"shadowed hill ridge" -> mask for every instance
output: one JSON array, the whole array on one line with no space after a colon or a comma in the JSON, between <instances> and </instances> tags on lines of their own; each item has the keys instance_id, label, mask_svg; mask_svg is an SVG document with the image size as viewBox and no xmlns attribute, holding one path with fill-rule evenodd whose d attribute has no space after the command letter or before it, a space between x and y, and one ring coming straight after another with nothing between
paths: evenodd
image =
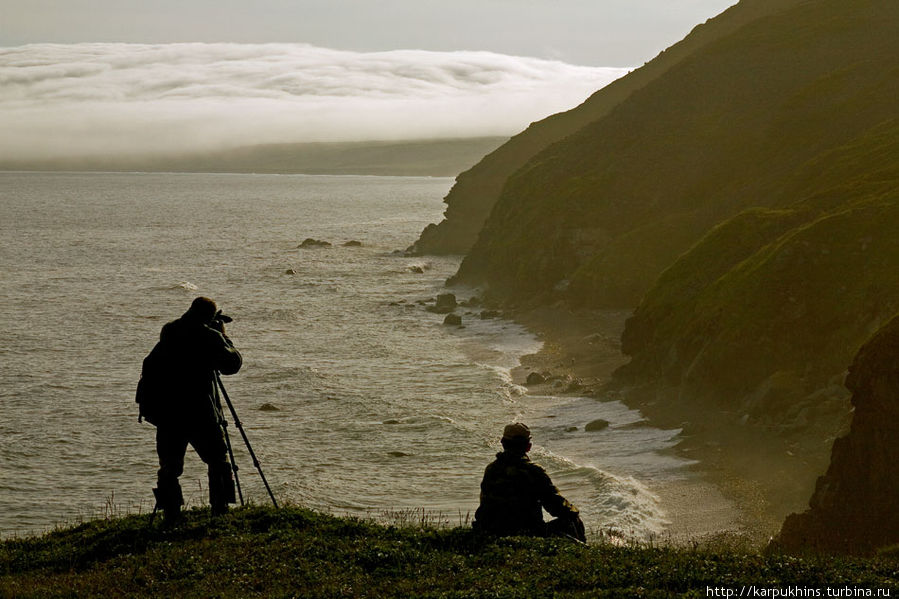
<instances>
[{"instance_id":1,"label":"shadowed hill ridge","mask_svg":"<svg viewBox=\"0 0 899 599\"><path fill-rule=\"evenodd\" d=\"M464 254L472 247L509 177L544 149L574 133L583 127L603 117L633 93L655 79L696 50L725 36L742 26L763 16L795 4L802 0L745 0L720 15L697 27L684 40L668 49L647 64L598 91L578 107L531 124L527 129L485 157L475 166L459 175L454 186L445 199L447 207L442 223L429 225L410 250L418 254Z\"/></svg>"},{"instance_id":2,"label":"shadowed hill ridge","mask_svg":"<svg viewBox=\"0 0 899 599\"><path fill-rule=\"evenodd\" d=\"M607 115L542 152L509 179L500 198L455 280L467 283L489 283L492 294L511 301L546 301L558 296L594 307L627 307L635 305L664 269L714 225L749 207L785 208L812 192L818 181L785 189L784 184L794 172L833 149L851 143L896 114L897 78L891 60L899 51L896 5L881 1L845 3L825 0L808 2L757 20L703 47L631 95Z\"/></svg>"}]
</instances>

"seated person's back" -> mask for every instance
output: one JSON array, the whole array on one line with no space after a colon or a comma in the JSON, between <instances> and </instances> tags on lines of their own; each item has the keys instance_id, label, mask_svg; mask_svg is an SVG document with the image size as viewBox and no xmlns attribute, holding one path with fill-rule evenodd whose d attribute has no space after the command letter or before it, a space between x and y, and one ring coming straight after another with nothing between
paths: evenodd
<instances>
[{"instance_id":1,"label":"seated person's back","mask_svg":"<svg viewBox=\"0 0 899 599\"><path fill-rule=\"evenodd\" d=\"M480 505L475 514L474 528L497 535L570 536L585 541L584 528L576 508L561 495L543 468L531 462L527 455L531 447L531 436L527 426L517 423L505 427L502 440L504 451L498 454L495 461L487 466L481 485ZM543 519L543 508L557 519L547 523Z\"/></svg>"}]
</instances>

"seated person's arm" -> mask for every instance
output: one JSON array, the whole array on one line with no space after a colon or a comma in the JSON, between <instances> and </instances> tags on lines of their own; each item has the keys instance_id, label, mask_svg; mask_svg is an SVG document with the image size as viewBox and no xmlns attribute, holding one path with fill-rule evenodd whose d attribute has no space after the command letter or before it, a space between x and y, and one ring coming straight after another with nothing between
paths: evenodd
<instances>
[{"instance_id":1,"label":"seated person's arm","mask_svg":"<svg viewBox=\"0 0 899 599\"><path fill-rule=\"evenodd\" d=\"M549 477L541 467L536 474L538 480L539 496L543 508L554 517L559 518L572 518L578 516L578 509L562 496Z\"/></svg>"}]
</instances>

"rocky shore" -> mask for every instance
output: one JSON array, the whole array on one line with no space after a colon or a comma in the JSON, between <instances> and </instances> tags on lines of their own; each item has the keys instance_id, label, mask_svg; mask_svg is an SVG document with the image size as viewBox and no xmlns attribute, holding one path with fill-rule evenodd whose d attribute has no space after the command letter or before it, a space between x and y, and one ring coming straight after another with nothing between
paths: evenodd
<instances>
[{"instance_id":1,"label":"rocky shore","mask_svg":"<svg viewBox=\"0 0 899 599\"><path fill-rule=\"evenodd\" d=\"M466 319L500 316L518 322L536 334L543 344L537 353L524 356L513 374L513 381L526 387L531 395L594 397L597 402L617 400L642 413L648 426L679 431L677 444L670 451L687 462L685 478L677 481L642 481L658 498L668 518L667 541L685 545L703 539L724 539L743 547L762 549L778 536L777 546L796 551L812 536L820 548L831 550L828 522L851 503L861 521L871 521L863 516L866 508L853 498L852 472L861 487L875 475L869 466L884 470L882 457L892 450L884 442L871 447L865 437L872 409L889 404L888 397L868 397L884 390L871 389L869 370L886 371L892 356L889 349L899 335L899 324L895 323L877 338L889 340L870 344L859 354L847 384L854 392L855 420L848 408L844 419L844 434L852 421L854 437L837 441L812 422L802 426L778 426L740 418L720 408L720 403L676 396L679 389L635 381L623 367L629 363L620 340L632 311L572 309L561 302L551 306L505 309L476 297L457 301L454 295L446 294L427 302L425 310ZM883 506L893 494L885 492L884 497L867 503ZM599 431L609 423L598 420L585 425ZM859 420L858 401L865 407ZM886 483L870 487L880 490ZM813 509L807 512L810 496ZM832 445L835 463L831 464Z\"/></svg>"},{"instance_id":2,"label":"rocky shore","mask_svg":"<svg viewBox=\"0 0 899 599\"><path fill-rule=\"evenodd\" d=\"M642 412L651 426L668 429L682 429L679 443L673 450L677 455L693 461L691 476L682 483L648 485L658 495L670 519L669 533L676 543L720 535L738 537L741 543L760 548L776 535L787 514L804 509L813 490L815 478L826 470L829 446L822 453L821 463L810 463L793 451L797 438L787 438L774 432L730 422L727 415L683 403L667 404L646 390L625 387L615 380L614 372L629 361L621 352L619 339L630 311L571 310L560 306L515 311L505 314L535 332L543 342L541 352L523 357L521 366L513 374L517 383L525 384L530 375L537 372L544 382L527 386L532 393L575 394L603 399L616 399Z\"/></svg>"}]
</instances>

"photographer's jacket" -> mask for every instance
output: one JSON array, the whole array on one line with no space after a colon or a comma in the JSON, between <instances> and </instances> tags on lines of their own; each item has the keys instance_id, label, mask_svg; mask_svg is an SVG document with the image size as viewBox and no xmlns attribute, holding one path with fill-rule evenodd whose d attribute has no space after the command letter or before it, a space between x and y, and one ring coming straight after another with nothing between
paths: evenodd
<instances>
[{"instance_id":1,"label":"photographer's jacket","mask_svg":"<svg viewBox=\"0 0 899 599\"><path fill-rule=\"evenodd\" d=\"M214 398L215 384L214 374L216 370L225 375L237 373L242 364L241 355L224 334L202 322L186 315L165 325L162 329L159 342L144 363L143 377L152 377L158 404L151 409L142 403L141 408L144 417L154 424L189 424L201 421L218 421Z\"/></svg>"}]
</instances>

